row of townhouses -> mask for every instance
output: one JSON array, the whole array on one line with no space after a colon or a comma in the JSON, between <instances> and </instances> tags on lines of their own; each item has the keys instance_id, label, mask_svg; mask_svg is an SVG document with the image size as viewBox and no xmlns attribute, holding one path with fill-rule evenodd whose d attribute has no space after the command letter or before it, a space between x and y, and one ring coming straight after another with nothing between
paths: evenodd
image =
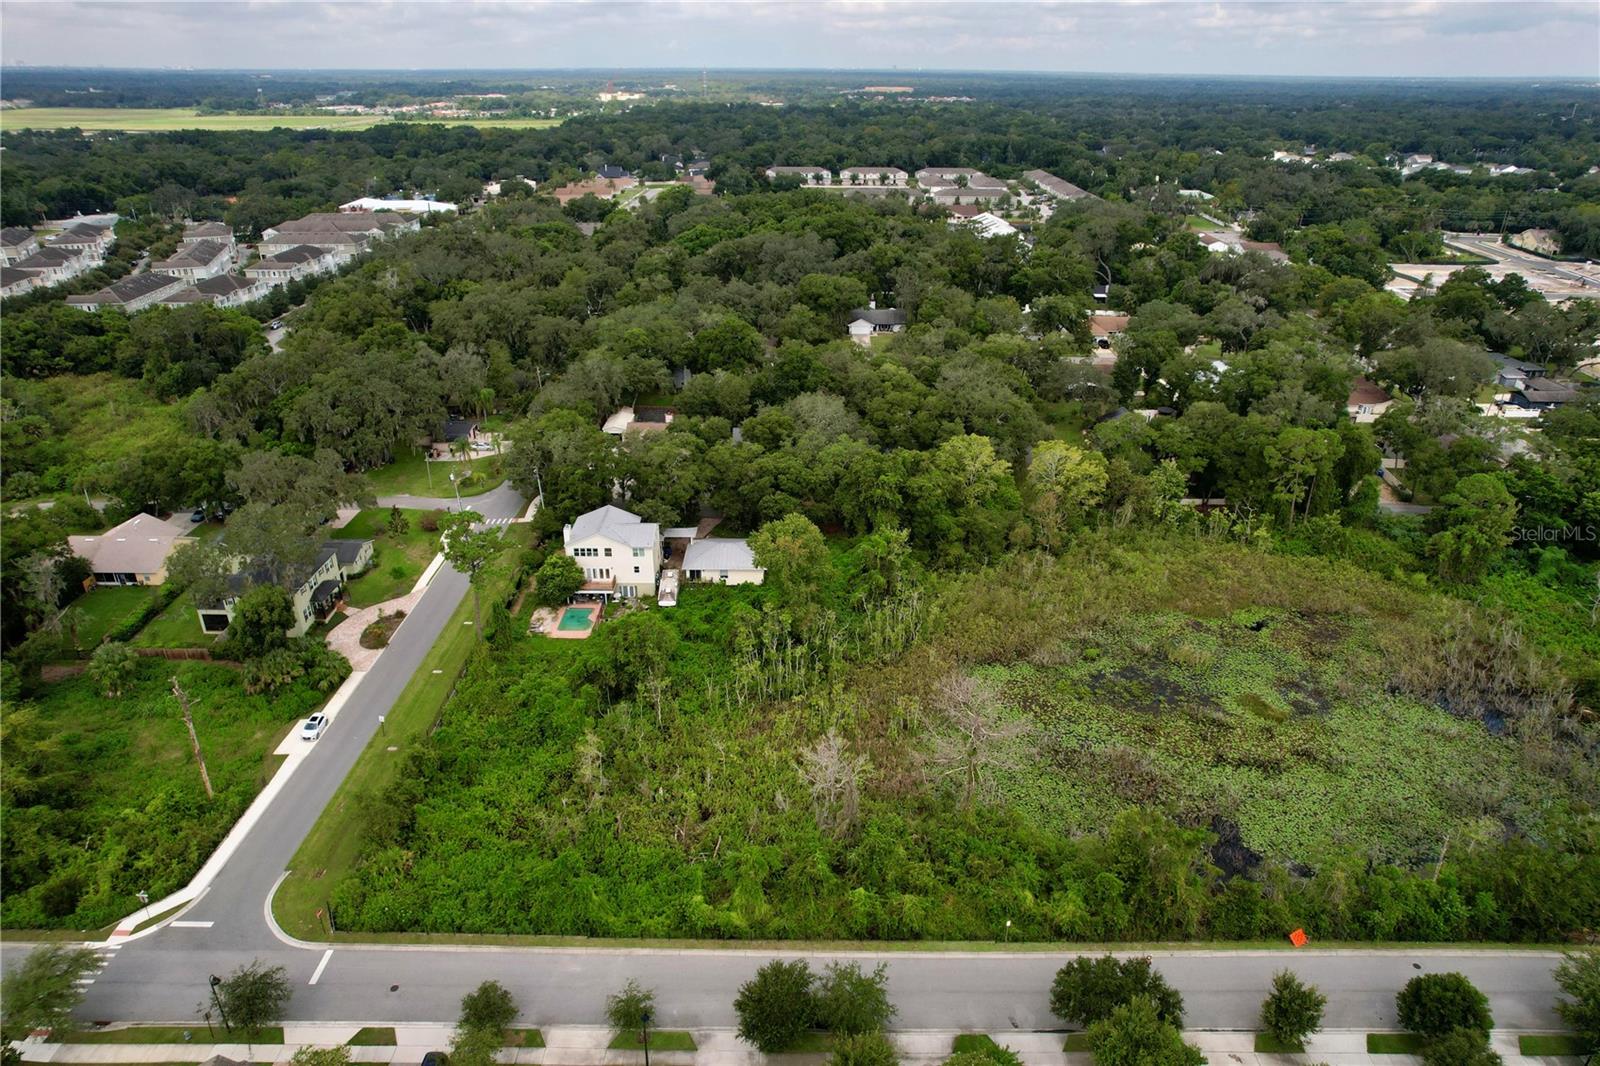
<instances>
[{"instance_id":1,"label":"row of townhouses","mask_svg":"<svg viewBox=\"0 0 1600 1066\"><path fill-rule=\"evenodd\" d=\"M55 231L38 231L25 227L6 227L0 230L0 296L8 297L59 284L102 264L114 238L113 228L117 215L79 219L65 224Z\"/></svg>"},{"instance_id":2,"label":"row of townhouses","mask_svg":"<svg viewBox=\"0 0 1600 1066\"><path fill-rule=\"evenodd\" d=\"M170 257L152 264L149 272L130 275L94 293L67 297L68 305L91 311L109 307L132 313L155 305L174 306L201 303L233 308L263 298L275 288L310 276L333 272L381 240L419 228L416 217L386 210L314 213L265 230L256 247L259 258L240 269L241 249L231 229L223 222L193 223L186 227L179 247Z\"/></svg>"}]
</instances>

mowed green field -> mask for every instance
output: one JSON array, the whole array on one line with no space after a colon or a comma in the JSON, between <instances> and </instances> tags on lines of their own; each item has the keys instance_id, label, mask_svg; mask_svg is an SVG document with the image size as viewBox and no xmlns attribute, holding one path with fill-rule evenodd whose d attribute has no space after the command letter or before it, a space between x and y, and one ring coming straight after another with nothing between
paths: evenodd
<instances>
[{"instance_id":1,"label":"mowed green field","mask_svg":"<svg viewBox=\"0 0 1600 1066\"><path fill-rule=\"evenodd\" d=\"M195 109L71 108L25 108L0 111L0 129L78 129L104 131L162 131L186 129L226 130L269 130L274 128L360 130L391 121L387 116L373 115L238 114L200 115ZM491 128L546 128L559 125L560 120L541 118L453 119L444 124L465 124Z\"/></svg>"}]
</instances>

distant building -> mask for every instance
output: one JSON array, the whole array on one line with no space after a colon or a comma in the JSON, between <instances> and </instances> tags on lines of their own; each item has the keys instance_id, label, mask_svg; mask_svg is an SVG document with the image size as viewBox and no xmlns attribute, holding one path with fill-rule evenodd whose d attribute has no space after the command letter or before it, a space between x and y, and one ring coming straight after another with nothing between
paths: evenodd
<instances>
[{"instance_id":1,"label":"distant building","mask_svg":"<svg viewBox=\"0 0 1600 1066\"><path fill-rule=\"evenodd\" d=\"M9 297L22 294L45 285L43 278L38 272L22 270L7 266L0 266L0 297Z\"/></svg>"},{"instance_id":2,"label":"distant building","mask_svg":"<svg viewBox=\"0 0 1600 1066\"><path fill-rule=\"evenodd\" d=\"M1347 399L1347 413L1353 421L1364 424L1373 422L1391 407L1394 399L1386 390L1364 378L1357 378L1353 383Z\"/></svg>"},{"instance_id":3,"label":"distant building","mask_svg":"<svg viewBox=\"0 0 1600 1066\"><path fill-rule=\"evenodd\" d=\"M225 274L195 282L195 289L217 306L224 308L240 306L265 297L272 287L264 280L235 274Z\"/></svg>"},{"instance_id":4,"label":"distant building","mask_svg":"<svg viewBox=\"0 0 1600 1066\"><path fill-rule=\"evenodd\" d=\"M1109 349L1113 341L1124 333L1130 321L1130 316L1123 314L1105 314L1096 312L1090 315L1089 322L1091 335L1097 348Z\"/></svg>"},{"instance_id":5,"label":"distant building","mask_svg":"<svg viewBox=\"0 0 1600 1066\"><path fill-rule=\"evenodd\" d=\"M663 431L671 425L677 413L673 408L659 407L641 407L636 410L633 406L623 406L605 420L602 428L605 433L620 437L629 432L648 432Z\"/></svg>"},{"instance_id":6,"label":"distant building","mask_svg":"<svg viewBox=\"0 0 1600 1066\"><path fill-rule=\"evenodd\" d=\"M422 199L389 199L362 197L339 206L342 213L375 212L395 212L409 214L425 214L455 212L459 209L455 203Z\"/></svg>"},{"instance_id":7,"label":"distant building","mask_svg":"<svg viewBox=\"0 0 1600 1066\"><path fill-rule=\"evenodd\" d=\"M39 249L31 255L13 264L13 269L29 271L38 274L45 285L53 285L69 279L97 265L98 260L92 260L86 252L78 249L48 246Z\"/></svg>"},{"instance_id":8,"label":"distant building","mask_svg":"<svg viewBox=\"0 0 1600 1066\"><path fill-rule=\"evenodd\" d=\"M987 212L981 212L969 218L952 217L948 223L953 227L968 229L984 238L992 238L1017 235L1018 231L1016 227L997 215Z\"/></svg>"},{"instance_id":9,"label":"distant building","mask_svg":"<svg viewBox=\"0 0 1600 1066\"><path fill-rule=\"evenodd\" d=\"M152 270L193 281L214 277L228 272L233 264L233 254L231 244L208 238L182 242L171 257L152 265Z\"/></svg>"},{"instance_id":10,"label":"distant building","mask_svg":"<svg viewBox=\"0 0 1600 1066\"><path fill-rule=\"evenodd\" d=\"M1197 189L1188 189L1180 188L1177 193L1180 199L1203 202L1208 202L1215 199L1214 195L1203 190Z\"/></svg>"},{"instance_id":11,"label":"distant building","mask_svg":"<svg viewBox=\"0 0 1600 1066\"><path fill-rule=\"evenodd\" d=\"M847 328L850 339L861 346L870 346L876 336L901 332L905 329L908 319L906 312L893 308L880 309L873 306L851 310Z\"/></svg>"},{"instance_id":12,"label":"distant building","mask_svg":"<svg viewBox=\"0 0 1600 1066\"><path fill-rule=\"evenodd\" d=\"M339 539L323 542L311 563L289 577L294 587L290 595L294 624L286 631L289 636L297 637L305 634L311 627L332 617L343 600L345 584L353 577L371 566L373 559L372 541ZM249 559L235 558L234 565L238 568L228 579L227 591L221 601L197 609L202 631L209 633L220 633L226 630L232 619L238 601L249 588L270 581L270 575L261 568L251 566Z\"/></svg>"},{"instance_id":13,"label":"distant building","mask_svg":"<svg viewBox=\"0 0 1600 1066\"><path fill-rule=\"evenodd\" d=\"M154 305L166 297L186 287L188 283L184 279L160 273L148 272L125 277L92 294L67 296L66 304L86 310L98 310L102 308L113 308L129 313L139 311Z\"/></svg>"},{"instance_id":14,"label":"distant building","mask_svg":"<svg viewBox=\"0 0 1600 1066\"><path fill-rule=\"evenodd\" d=\"M627 169L615 164L608 164L598 168L597 177L603 180L620 180L634 177Z\"/></svg>"},{"instance_id":15,"label":"distant building","mask_svg":"<svg viewBox=\"0 0 1600 1066\"><path fill-rule=\"evenodd\" d=\"M839 184L844 185L873 186L905 186L910 179L906 171L893 167L850 167L842 169L839 173Z\"/></svg>"},{"instance_id":16,"label":"distant building","mask_svg":"<svg viewBox=\"0 0 1600 1066\"><path fill-rule=\"evenodd\" d=\"M1078 186L1041 169L1025 171L1023 177L1038 186L1042 192L1059 201L1070 202L1088 198L1096 198L1092 194Z\"/></svg>"},{"instance_id":17,"label":"distant building","mask_svg":"<svg viewBox=\"0 0 1600 1066\"><path fill-rule=\"evenodd\" d=\"M832 173L828 170L823 168L803 166L773 166L766 169L766 177L770 180L775 180L780 177L791 176L798 177L804 184L811 185L824 186L832 184Z\"/></svg>"},{"instance_id":18,"label":"distant building","mask_svg":"<svg viewBox=\"0 0 1600 1066\"><path fill-rule=\"evenodd\" d=\"M40 247L36 236L32 230L24 227L6 227L0 230L0 265L10 266L37 253Z\"/></svg>"},{"instance_id":19,"label":"distant building","mask_svg":"<svg viewBox=\"0 0 1600 1066\"><path fill-rule=\"evenodd\" d=\"M277 252L245 268L244 275L253 280L265 281L274 286L337 269L336 254L325 248L311 245L297 245Z\"/></svg>"}]
</instances>

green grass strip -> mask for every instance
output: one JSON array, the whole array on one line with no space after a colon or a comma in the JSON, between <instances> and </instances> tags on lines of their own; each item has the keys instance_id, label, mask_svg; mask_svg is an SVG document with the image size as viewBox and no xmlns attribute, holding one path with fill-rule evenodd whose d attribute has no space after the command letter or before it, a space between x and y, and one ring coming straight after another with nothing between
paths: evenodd
<instances>
[{"instance_id":1,"label":"green grass strip","mask_svg":"<svg viewBox=\"0 0 1600 1066\"><path fill-rule=\"evenodd\" d=\"M1270 1033L1261 1032L1255 1035L1254 1050L1258 1053L1274 1053L1278 1054L1291 1053L1304 1053L1303 1043L1292 1044L1281 1041Z\"/></svg>"},{"instance_id":2,"label":"green grass strip","mask_svg":"<svg viewBox=\"0 0 1600 1066\"><path fill-rule=\"evenodd\" d=\"M1425 1039L1418 1034L1408 1033L1368 1033L1366 1042L1368 1054L1420 1054L1425 1044Z\"/></svg>"},{"instance_id":3,"label":"green grass strip","mask_svg":"<svg viewBox=\"0 0 1600 1066\"><path fill-rule=\"evenodd\" d=\"M1063 1047L1064 1052L1086 1053L1091 1050L1088 1034L1084 1032L1075 1032L1067 1035Z\"/></svg>"},{"instance_id":4,"label":"green grass strip","mask_svg":"<svg viewBox=\"0 0 1600 1066\"><path fill-rule=\"evenodd\" d=\"M1583 1056L1591 1050L1582 1038L1572 1034L1525 1034L1519 1036L1519 1053L1525 1056Z\"/></svg>"},{"instance_id":5,"label":"green grass strip","mask_svg":"<svg viewBox=\"0 0 1600 1066\"><path fill-rule=\"evenodd\" d=\"M654 1030L649 1033L649 1048L653 1051L696 1051L697 1047L691 1033L684 1031ZM612 1050L642 1051L644 1046L638 1033L630 1030L617 1033L607 1046Z\"/></svg>"},{"instance_id":6,"label":"green grass strip","mask_svg":"<svg viewBox=\"0 0 1600 1066\"><path fill-rule=\"evenodd\" d=\"M394 1027L369 1026L361 1028L347 1043L348 1046L395 1046L397 1041Z\"/></svg>"},{"instance_id":7,"label":"green grass strip","mask_svg":"<svg viewBox=\"0 0 1600 1066\"><path fill-rule=\"evenodd\" d=\"M545 1046L541 1030L537 1028L514 1028L505 1030L503 1046L516 1048L516 1047L532 1049L541 1048Z\"/></svg>"}]
</instances>

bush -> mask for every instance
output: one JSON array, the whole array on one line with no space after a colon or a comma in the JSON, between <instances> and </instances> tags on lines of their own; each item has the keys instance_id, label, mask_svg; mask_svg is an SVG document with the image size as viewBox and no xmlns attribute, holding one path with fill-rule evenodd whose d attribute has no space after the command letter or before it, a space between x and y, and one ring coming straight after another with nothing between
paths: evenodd
<instances>
[{"instance_id":1,"label":"bush","mask_svg":"<svg viewBox=\"0 0 1600 1066\"><path fill-rule=\"evenodd\" d=\"M874 1031L841 1036L834 1041L832 1053L829 1060L829 1066L898 1066L898 1054L891 1042L883 1033Z\"/></svg>"},{"instance_id":2,"label":"bush","mask_svg":"<svg viewBox=\"0 0 1600 1066\"><path fill-rule=\"evenodd\" d=\"M87 668L89 675L107 698L118 697L132 680L137 670L138 660L136 652L125 643L104 643L95 649Z\"/></svg>"},{"instance_id":3,"label":"bush","mask_svg":"<svg viewBox=\"0 0 1600 1066\"><path fill-rule=\"evenodd\" d=\"M422 530L432 533L438 531L440 520L443 514L442 510L434 509L424 512L419 518L419 525Z\"/></svg>"},{"instance_id":4,"label":"bush","mask_svg":"<svg viewBox=\"0 0 1600 1066\"><path fill-rule=\"evenodd\" d=\"M1139 995L1148 999L1160 1019L1175 1026L1181 1026L1183 1017L1182 998L1153 967L1149 956L1120 960L1107 955L1099 958L1078 957L1061 968L1056 975L1051 989L1051 1009L1054 1014L1066 1021L1088 1026L1109 1017L1116 1009Z\"/></svg>"},{"instance_id":5,"label":"bush","mask_svg":"<svg viewBox=\"0 0 1600 1066\"><path fill-rule=\"evenodd\" d=\"M1408 1030L1429 1038L1440 1038L1458 1029L1474 1029L1486 1035L1494 1026L1486 997L1461 973L1421 974L1411 979L1396 997L1397 1014L1401 1025Z\"/></svg>"},{"instance_id":6,"label":"bush","mask_svg":"<svg viewBox=\"0 0 1600 1066\"><path fill-rule=\"evenodd\" d=\"M1320 1029L1327 997L1314 987L1305 985L1292 972L1285 970L1274 975L1272 990L1261 1006L1261 1021L1263 1029L1283 1045L1297 1047L1303 1046L1305 1038Z\"/></svg>"},{"instance_id":7,"label":"bush","mask_svg":"<svg viewBox=\"0 0 1600 1066\"><path fill-rule=\"evenodd\" d=\"M494 980L487 980L462 998L459 1026L463 1030L484 1029L498 1034L510 1025L517 1015L517 1008L510 991Z\"/></svg>"},{"instance_id":8,"label":"bush","mask_svg":"<svg viewBox=\"0 0 1600 1066\"><path fill-rule=\"evenodd\" d=\"M1490 1048L1487 1033L1476 1029L1460 1028L1428 1043L1423 1050L1422 1059L1425 1066L1501 1066L1504 1059Z\"/></svg>"},{"instance_id":9,"label":"bush","mask_svg":"<svg viewBox=\"0 0 1600 1066\"><path fill-rule=\"evenodd\" d=\"M816 977L804 960L774 960L759 969L753 978L741 986L733 1004L739 1019L738 1033L741 1038L766 1054L782 1052L793 1046L812 1025L816 1014L813 986Z\"/></svg>"},{"instance_id":10,"label":"bush","mask_svg":"<svg viewBox=\"0 0 1600 1066\"><path fill-rule=\"evenodd\" d=\"M406 534L409 530L409 521L405 513L397 506L392 506L386 523L388 532L398 536Z\"/></svg>"},{"instance_id":11,"label":"bush","mask_svg":"<svg viewBox=\"0 0 1600 1066\"><path fill-rule=\"evenodd\" d=\"M617 992L607 997L606 1014L609 1024L619 1031L640 1033L641 1043L644 1039L643 1030L648 1019L653 1014L654 1002L654 992L640 986L636 980L631 979Z\"/></svg>"},{"instance_id":12,"label":"bush","mask_svg":"<svg viewBox=\"0 0 1600 1066\"><path fill-rule=\"evenodd\" d=\"M953 1041L954 1054L946 1062L945 1066L955 1063L959 1066L1008 1066L1023 1066L1020 1055L1008 1047L1002 1047L986 1034L959 1034Z\"/></svg>"},{"instance_id":13,"label":"bush","mask_svg":"<svg viewBox=\"0 0 1600 1066\"><path fill-rule=\"evenodd\" d=\"M1204 1066L1206 1059L1198 1049L1184 1042L1178 1027L1163 1019L1156 1003L1148 997L1140 995L1116 1007L1109 1015L1090 1026L1088 1036L1094 1063L1098 1066Z\"/></svg>"},{"instance_id":14,"label":"bush","mask_svg":"<svg viewBox=\"0 0 1600 1066\"><path fill-rule=\"evenodd\" d=\"M1556 1011L1567 1025L1583 1040L1590 1051L1600 1049L1600 950L1567 953L1555 972L1555 978L1566 997L1557 1002Z\"/></svg>"},{"instance_id":15,"label":"bush","mask_svg":"<svg viewBox=\"0 0 1600 1066\"><path fill-rule=\"evenodd\" d=\"M142 631L145 626L160 614L177 599L183 590L177 583L169 582L160 587L140 609L107 632L102 639L102 643L117 642L129 642Z\"/></svg>"},{"instance_id":16,"label":"bush","mask_svg":"<svg viewBox=\"0 0 1600 1066\"><path fill-rule=\"evenodd\" d=\"M888 999L886 965L881 964L869 975L863 973L860 964L852 962L847 964L834 963L829 965L816 990L815 997L818 1025L833 1032L850 1035L881 1031L886 1028L896 1011Z\"/></svg>"},{"instance_id":17,"label":"bush","mask_svg":"<svg viewBox=\"0 0 1600 1066\"><path fill-rule=\"evenodd\" d=\"M288 640L287 632L296 624L293 605L289 595L279 585L259 584L250 588L236 602L232 621L229 628L229 636L242 658L252 658L285 645Z\"/></svg>"}]
</instances>

